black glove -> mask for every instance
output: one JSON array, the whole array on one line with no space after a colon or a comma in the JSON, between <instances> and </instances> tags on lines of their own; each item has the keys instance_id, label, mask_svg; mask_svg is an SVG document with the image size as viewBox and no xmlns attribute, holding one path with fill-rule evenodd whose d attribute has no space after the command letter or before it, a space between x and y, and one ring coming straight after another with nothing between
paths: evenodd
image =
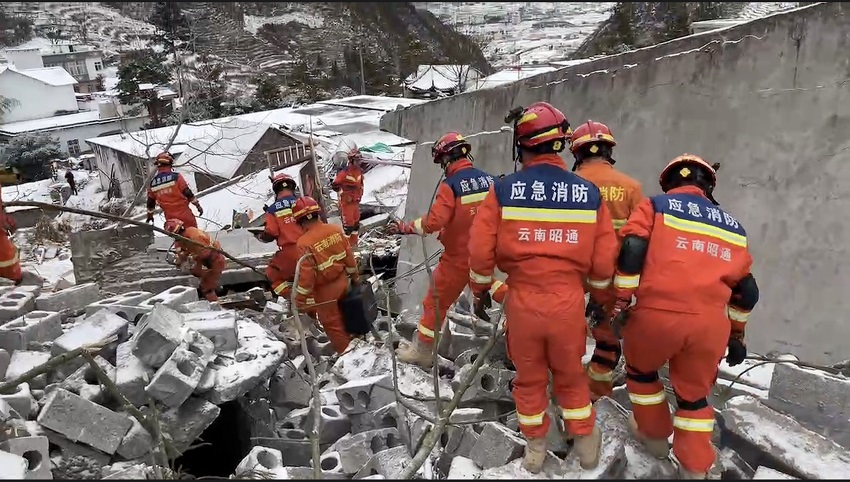
<instances>
[{"instance_id":1,"label":"black glove","mask_svg":"<svg viewBox=\"0 0 850 482\"><path fill-rule=\"evenodd\" d=\"M148 223L152 223L154 220L154 215L152 212L148 212L146 219L147 224Z\"/></svg>"},{"instance_id":2,"label":"black glove","mask_svg":"<svg viewBox=\"0 0 850 482\"><path fill-rule=\"evenodd\" d=\"M627 322L631 300L618 299L615 302L609 321L613 332L618 339L622 339L621 331Z\"/></svg>"},{"instance_id":3,"label":"black glove","mask_svg":"<svg viewBox=\"0 0 850 482\"><path fill-rule=\"evenodd\" d=\"M473 293L474 297L474 314L481 319L488 322L490 321L490 317L485 310L491 308L492 304L492 300L489 291L480 291L482 292Z\"/></svg>"},{"instance_id":4,"label":"black glove","mask_svg":"<svg viewBox=\"0 0 850 482\"><path fill-rule=\"evenodd\" d=\"M730 338L728 344L728 353L726 357L726 361L729 366L735 366L741 364L745 359L747 355L747 348L743 340L736 338Z\"/></svg>"},{"instance_id":5,"label":"black glove","mask_svg":"<svg viewBox=\"0 0 850 482\"><path fill-rule=\"evenodd\" d=\"M597 302L592 298L590 298L586 307L585 316L591 329L593 328L603 321L605 317L604 309L602 305Z\"/></svg>"}]
</instances>

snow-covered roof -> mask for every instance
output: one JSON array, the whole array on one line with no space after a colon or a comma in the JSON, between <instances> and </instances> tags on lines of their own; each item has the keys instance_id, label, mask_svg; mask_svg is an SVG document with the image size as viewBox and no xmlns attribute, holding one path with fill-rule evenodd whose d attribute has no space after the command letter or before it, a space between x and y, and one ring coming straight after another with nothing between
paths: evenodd
<instances>
[{"instance_id":1,"label":"snow-covered roof","mask_svg":"<svg viewBox=\"0 0 850 482\"><path fill-rule=\"evenodd\" d=\"M506 68L482 79L477 84L477 88L482 89L491 88L520 80L532 76L557 70L555 67L518 67L516 68Z\"/></svg>"},{"instance_id":2,"label":"snow-covered roof","mask_svg":"<svg viewBox=\"0 0 850 482\"><path fill-rule=\"evenodd\" d=\"M113 117L101 119L98 111L88 111L77 113L9 123L0 125L0 132L7 134L19 134L27 132L55 130L89 124L110 122L118 119L118 117Z\"/></svg>"},{"instance_id":3,"label":"snow-covered roof","mask_svg":"<svg viewBox=\"0 0 850 482\"><path fill-rule=\"evenodd\" d=\"M58 183L52 179L47 179L23 184L3 186L2 193L2 199L4 203L12 201L32 201L48 203L52 203L51 194L51 186L63 183ZM27 207L9 207L7 210L11 212L19 210L31 209Z\"/></svg>"},{"instance_id":4,"label":"snow-covered roof","mask_svg":"<svg viewBox=\"0 0 850 482\"><path fill-rule=\"evenodd\" d=\"M340 99L332 99L318 102L321 104L343 106L367 109L379 110L385 112L395 110L398 106L407 107L427 102L429 101L425 99L363 95Z\"/></svg>"},{"instance_id":5,"label":"snow-covered roof","mask_svg":"<svg viewBox=\"0 0 850 482\"><path fill-rule=\"evenodd\" d=\"M439 90L449 90L457 88L460 83L464 83L468 74L474 67L467 65L420 65L415 73L408 76L404 81L406 87L413 90L428 90L432 88Z\"/></svg>"},{"instance_id":6,"label":"snow-covered roof","mask_svg":"<svg viewBox=\"0 0 850 482\"><path fill-rule=\"evenodd\" d=\"M160 128L143 130L130 133L123 133L86 139L87 144L102 146L137 157L145 159L153 158L162 151L165 146L171 141L177 126L168 126ZM187 143L195 136L203 135L203 128L189 124L183 124L179 129L169 150L171 154L181 153L188 147Z\"/></svg>"},{"instance_id":7,"label":"snow-covered roof","mask_svg":"<svg viewBox=\"0 0 850 482\"><path fill-rule=\"evenodd\" d=\"M234 117L222 122L212 122L202 125L204 135L191 141L179 160L178 164L187 164L185 168L197 172L205 173L228 179L234 175L262 136L267 132L271 125L267 123L252 122Z\"/></svg>"},{"instance_id":8,"label":"snow-covered roof","mask_svg":"<svg viewBox=\"0 0 850 482\"><path fill-rule=\"evenodd\" d=\"M49 67L19 70L13 66L0 66L0 74L3 74L6 70L26 76L44 83L48 85L56 86L73 85L78 82L62 67Z\"/></svg>"}]
</instances>

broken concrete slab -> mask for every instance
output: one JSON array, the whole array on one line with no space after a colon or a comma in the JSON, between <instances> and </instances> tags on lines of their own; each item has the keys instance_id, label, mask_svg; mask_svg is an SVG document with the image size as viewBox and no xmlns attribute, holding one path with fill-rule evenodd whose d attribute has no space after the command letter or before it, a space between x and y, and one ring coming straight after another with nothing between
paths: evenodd
<instances>
[{"instance_id":1,"label":"broken concrete slab","mask_svg":"<svg viewBox=\"0 0 850 482\"><path fill-rule=\"evenodd\" d=\"M412 461L406 447L402 446L379 451L373 455L362 469L355 474L354 478L365 478L380 475L387 479L399 479L402 473Z\"/></svg>"},{"instance_id":2,"label":"broken concrete slab","mask_svg":"<svg viewBox=\"0 0 850 482\"><path fill-rule=\"evenodd\" d=\"M47 437L43 436L21 436L13 438L9 438L0 443L0 450L20 456L27 460L27 468L25 476L21 479L36 480L51 480L53 477L50 468L49 446ZM6 470L2 462L0 462L0 472Z\"/></svg>"},{"instance_id":3,"label":"broken concrete slab","mask_svg":"<svg viewBox=\"0 0 850 482\"><path fill-rule=\"evenodd\" d=\"M175 307L187 303L198 301L198 297L197 288L190 286L173 286L139 303L140 306L152 308L159 304L162 304L169 307Z\"/></svg>"},{"instance_id":4,"label":"broken concrete slab","mask_svg":"<svg viewBox=\"0 0 850 482\"><path fill-rule=\"evenodd\" d=\"M525 441L516 434L500 424L495 422L485 422L483 430L475 444L470 452L469 456L480 468L487 469L503 466L515 458L523 456Z\"/></svg>"},{"instance_id":5,"label":"broken concrete slab","mask_svg":"<svg viewBox=\"0 0 850 482\"><path fill-rule=\"evenodd\" d=\"M343 413L350 414L356 414L376 410L390 403L395 400L395 395L393 390L392 375L382 375L356 380L352 380L335 389Z\"/></svg>"},{"instance_id":6,"label":"broken concrete slab","mask_svg":"<svg viewBox=\"0 0 850 482\"><path fill-rule=\"evenodd\" d=\"M20 317L34 309L35 305L35 296L32 291L18 287L17 289L0 292L0 323L10 321Z\"/></svg>"},{"instance_id":7,"label":"broken concrete slab","mask_svg":"<svg viewBox=\"0 0 850 482\"><path fill-rule=\"evenodd\" d=\"M384 450L403 446L398 430L394 428L367 431L357 434L350 434L343 437L332 445L332 452L338 452L343 473L354 474L361 470L374 454Z\"/></svg>"},{"instance_id":8,"label":"broken concrete slab","mask_svg":"<svg viewBox=\"0 0 850 482\"><path fill-rule=\"evenodd\" d=\"M615 479L621 477L626 465L625 445L626 441L632 438L629 431L627 417L623 409L613 400L607 397L603 397L594 404L597 425L602 433L602 448L598 466L591 470L585 470L580 467L576 454L571 454L565 461L566 478Z\"/></svg>"},{"instance_id":9,"label":"broken concrete slab","mask_svg":"<svg viewBox=\"0 0 850 482\"><path fill-rule=\"evenodd\" d=\"M85 399L99 404L104 405L108 397L101 385L93 368L87 363L79 368L64 380L59 383L58 387L69 391ZM115 377L115 367L106 360L98 355L94 357L95 362L107 375L114 383Z\"/></svg>"},{"instance_id":10,"label":"broken concrete slab","mask_svg":"<svg viewBox=\"0 0 850 482\"><path fill-rule=\"evenodd\" d=\"M175 308L182 313L200 313L217 311L221 311L224 309L219 304L210 302L206 300L198 300L200 301L190 302L181 305Z\"/></svg>"},{"instance_id":11,"label":"broken concrete slab","mask_svg":"<svg viewBox=\"0 0 850 482\"><path fill-rule=\"evenodd\" d=\"M759 466L756 470L752 478L754 480L799 480L798 478L788 475L771 468L764 466Z\"/></svg>"},{"instance_id":12,"label":"broken concrete slab","mask_svg":"<svg viewBox=\"0 0 850 482\"><path fill-rule=\"evenodd\" d=\"M148 366L155 369L161 367L180 343L182 336L182 328L184 321L184 315L165 305L156 305L132 337L132 354Z\"/></svg>"},{"instance_id":13,"label":"broken concrete slab","mask_svg":"<svg viewBox=\"0 0 850 482\"><path fill-rule=\"evenodd\" d=\"M28 371L47 362L51 358L51 354L38 351L21 350L17 350L12 353L10 362L6 372L6 380L14 380ZM30 387L34 389L41 389L45 387L47 383L47 379L45 374L41 374L29 381Z\"/></svg>"},{"instance_id":14,"label":"broken concrete slab","mask_svg":"<svg viewBox=\"0 0 850 482\"><path fill-rule=\"evenodd\" d=\"M153 293L142 291L130 291L99 300L87 306L85 310L87 316L90 316L101 309L110 307L116 305L137 306L147 299L153 297Z\"/></svg>"},{"instance_id":15,"label":"broken concrete slab","mask_svg":"<svg viewBox=\"0 0 850 482\"><path fill-rule=\"evenodd\" d=\"M60 388L51 393L47 402L37 418L38 423L47 428L62 434L71 440L81 442L98 449L108 454L114 454L132 424L124 415L115 413L108 409L80 397L66 390Z\"/></svg>"},{"instance_id":16,"label":"broken concrete slab","mask_svg":"<svg viewBox=\"0 0 850 482\"><path fill-rule=\"evenodd\" d=\"M0 393L0 402L4 402L14 411L13 415L23 419L27 419L31 413L37 409L37 404L31 393L30 387L28 383L23 383L18 385L13 393L4 394Z\"/></svg>"},{"instance_id":17,"label":"broken concrete slab","mask_svg":"<svg viewBox=\"0 0 850 482\"><path fill-rule=\"evenodd\" d=\"M237 350L238 344L237 317L234 311L218 311L216 312L204 312L188 314L184 316L184 326L197 331L209 339L214 343L216 352L224 352Z\"/></svg>"},{"instance_id":18,"label":"broken concrete slab","mask_svg":"<svg viewBox=\"0 0 850 482\"><path fill-rule=\"evenodd\" d=\"M311 387L305 356L299 355L291 360L281 363L270 380L270 387L272 403L277 406L302 407L306 407L312 395L312 385Z\"/></svg>"},{"instance_id":19,"label":"broken concrete slab","mask_svg":"<svg viewBox=\"0 0 850 482\"><path fill-rule=\"evenodd\" d=\"M238 350L252 355L251 359L239 360L229 365L217 367L216 372L215 385L203 394L204 398L218 404L234 400L271 377L281 364L286 355L285 344L277 340L265 329L259 324L243 319L237 320Z\"/></svg>"},{"instance_id":20,"label":"broken concrete slab","mask_svg":"<svg viewBox=\"0 0 850 482\"><path fill-rule=\"evenodd\" d=\"M33 311L0 326L0 347L10 353L16 350L28 349L31 342L41 343L54 340L63 334L60 314L55 312Z\"/></svg>"},{"instance_id":21,"label":"broken concrete slab","mask_svg":"<svg viewBox=\"0 0 850 482\"><path fill-rule=\"evenodd\" d=\"M118 388L133 405L137 407L146 404L146 400L145 387L150 383L155 371L145 364L132 353L132 340L119 345L116 352L115 383Z\"/></svg>"},{"instance_id":22,"label":"broken concrete slab","mask_svg":"<svg viewBox=\"0 0 850 482\"><path fill-rule=\"evenodd\" d=\"M275 449L259 446L254 446L251 450L240 462L234 472L234 477L238 478L283 479L289 479L290 477L283 465L283 458L281 452Z\"/></svg>"},{"instance_id":23,"label":"broken concrete slab","mask_svg":"<svg viewBox=\"0 0 850 482\"><path fill-rule=\"evenodd\" d=\"M4 468L0 472L0 479L11 480L24 480L27 472L28 461L19 455L0 450L0 467Z\"/></svg>"},{"instance_id":24,"label":"broken concrete slab","mask_svg":"<svg viewBox=\"0 0 850 482\"><path fill-rule=\"evenodd\" d=\"M206 400L195 397L190 397L179 407L168 410L161 414L160 419L167 431L167 436L172 440L176 449L182 452L188 448L218 416L221 408Z\"/></svg>"},{"instance_id":25,"label":"broken concrete slab","mask_svg":"<svg viewBox=\"0 0 850 482\"><path fill-rule=\"evenodd\" d=\"M155 374L145 389L145 393L173 408L179 406L193 393L206 369L207 365L212 358L214 349L212 342L191 329L184 337L183 343L174 350L171 355Z\"/></svg>"},{"instance_id":26,"label":"broken concrete slab","mask_svg":"<svg viewBox=\"0 0 850 482\"><path fill-rule=\"evenodd\" d=\"M737 452L753 467L766 465L799 478L841 478L850 471L850 455L847 450L833 441L807 429L794 419L771 409L752 396L738 396L729 400L722 412L723 431L721 445L730 447Z\"/></svg>"},{"instance_id":27,"label":"broken concrete slab","mask_svg":"<svg viewBox=\"0 0 850 482\"><path fill-rule=\"evenodd\" d=\"M114 305L100 307L100 310L104 310L108 312L113 313L127 320L133 324L138 324L142 322L152 309L148 307L143 307L136 305L120 305L116 304Z\"/></svg>"},{"instance_id":28,"label":"broken concrete slab","mask_svg":"<svg viewBox=\"0 0 850 482\"><path fill-rule=\"evenodd\" d=\"M802 367L786 363L776 363L766 405L774 409L793 417L804 427L822 435L849 449L850 449L850 379L821 371Z\"/></svg>"},{"instance_id":29,"label":"broken concrete slab","mask_svg":"<svg viewBox=\"0 0 850 482\"><path fill-rule=\"evenodd\" d=\"M78 285L56 292L45 292L40 294L35 300L35 308L42 311L47 311L60 312L64 311L75 313L83 311L85 307L99 300L100 296L100 289L97 283L86 283Z\"/></svg>"},{"instance_id":30,"label":"broken concrete slab","mask_svg":"<svg viewBox=\"0 0 850 482\"><path fill-rule=\"evenodd\" d=\"M131 420L132 426L124 436L117 450L117 454L125 459L130 460L143 457L149 453L153 447L153 440L150 434L135 417L127 415L127 418Z\"/></svg>"},{"instance_id":31,"label":"broken concrete slab","mask_svg":"<svg viewBox=\"0 0 850 482\"><path fill-rule=\"evenodd\" d=\"M90 317L86 317L83 321L66 332L54 341L51 352L54 356L79 348L85 345L94 344L113 336L117 337L116 341L96 352L111 363L115 363L115 356L117 345L127 340L128 321L104 310L100 310ZM57 376L62 379L74 371L86 362L79 356L77 359L67 362L56 369Z\"/></svg>"}]
</instances>

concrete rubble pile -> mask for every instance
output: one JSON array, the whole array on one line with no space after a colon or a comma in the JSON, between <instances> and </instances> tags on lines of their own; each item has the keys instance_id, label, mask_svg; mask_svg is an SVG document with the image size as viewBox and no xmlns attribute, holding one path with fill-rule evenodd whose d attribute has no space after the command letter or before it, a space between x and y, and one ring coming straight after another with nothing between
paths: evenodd
<instances>
[{"instance_id":1,"label":"concrete rubble pile","mask_svg":"<svg viewBox=\"0 0 850 482\"><path fill-rule=\"evenodd\" d=\"M46 294L31 286L0 288L0 379L11 381L54 357L111 337L114 341L93 354L94 360L121 395L100 382L97 372L81 357L76 357L0 394L0 468L13 467L13 478L43 479L60 478L131 478L150 463L156 445L149 431L131 414L130 404L147 416L154 405L173 458L188 449L219 415L219 405L237 399L271 376L286 356L286 345L258 323L206 301L198 301L196 288L175 285L159 294L138 291L102 298L97 283L89 283Z\"/></svg>"}]
</instances>

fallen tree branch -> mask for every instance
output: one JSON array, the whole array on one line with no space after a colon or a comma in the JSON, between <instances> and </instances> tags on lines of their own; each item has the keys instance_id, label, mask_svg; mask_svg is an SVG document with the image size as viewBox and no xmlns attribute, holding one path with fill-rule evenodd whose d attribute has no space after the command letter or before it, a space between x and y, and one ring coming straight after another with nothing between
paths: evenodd
<instances>
[{"instance_id":1,"label":"fallen tree branch","mask_svg":"<svg viewBox=\"0 0 850 482\"><path fill-rule=\"evenodd\" d=\"M7 392L21 384L29 381L40 375L48 372L63 364L91 351L98 351L107 345L117 340L117 336L113 336L92 344L84 345L80 347L53 357L41 364L23 373L15 379L0 383L0 394L7 394Z\"/></svg>"},{"instance_id":2,"label":"fallen tree branch","mask_svg":"<svg viewBox=\"0 0 850 482\"><path fill-rule=\"evenodd\" d=\"M434 447L449 424L451 415L458 406L463 395L474 380L477 373L483 365L487 356L501 336L504 330L500 329L504 308L504 301L499 310L499 316L494 326L494 331L487 343L480 351L471 369L463 381L462 380L451 401L444 411L438 414L437 423L424 439L421 446L410 463L399 476L400 479L411 479L427 459Z\"/></svg>"},{"instance_id":3,"label":"fallen tree branch","mask_svg":"<svg viewBox=\"0 0 850 482\"><path fill-rule=\"evenodd\" d=\"M301 256L297 262L293 282L291 293L291 310L295 319L295 323L300 339L301 348L306 361L312 387L313 421L313 426L309 435L312 455L313 479L322 479L320 460L320 448L319 444L321 425L321 408L318 377L312 356L309 352L306 340L306 336L304 328L301 323L300 314L296 302L297 291L302 262L308 257L313 256L308 253Z\"/></svg>"},{"instance_id":4,"label":"fallen tree branch","mask_svg":"<svg viewBox=\"0 0 850 482\"><path fill-rule=\"evenodd\" d=\"M54 211L66 212L100 218L133 225L139 227L145 227L170 237L175 240L204 248L222 255L239 265L248 268L257 273L265 277L265 273L253 266L244 262L224 251L212 246L208 246L185 237L167 231L151 224L107 213L86 210L64 206L58 206L53 204L31 201L11 201L3 204L7 207L37 207L45 210Z\"/></svg>"}]
</instances>

